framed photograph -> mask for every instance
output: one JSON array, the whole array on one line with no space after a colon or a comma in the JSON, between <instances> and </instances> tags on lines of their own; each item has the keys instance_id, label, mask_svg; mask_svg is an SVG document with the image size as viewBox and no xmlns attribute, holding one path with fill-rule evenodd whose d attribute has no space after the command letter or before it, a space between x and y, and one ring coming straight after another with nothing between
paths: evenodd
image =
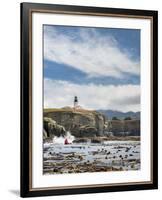
<instances>
[{"instance_id":1,"label":"framed photograph","mask_svg":"<svg viewBox=\"0 0 162 200\"><path fill-rule=\"evenodd\" d=\"M111 8L62 5L22 3L21 8L21 197L52 195L58 195L105 192L152 189L158 189L158 109L157 86L158 32L158 15L157 11L123 9Z\"/></svg>"}]
</instances>

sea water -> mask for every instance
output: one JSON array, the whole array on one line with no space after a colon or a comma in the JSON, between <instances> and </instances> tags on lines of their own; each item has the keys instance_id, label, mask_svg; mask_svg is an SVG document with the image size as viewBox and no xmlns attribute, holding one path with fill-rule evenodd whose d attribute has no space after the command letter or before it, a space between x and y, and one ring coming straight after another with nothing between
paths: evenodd
<instances>
[{"instance_id":1,"label":"sea water","mask_svg":"<svg viewBox=\"0 0 162 200\"><path fill-rule=\"evenodd\" d=\"M74 173L102 171L136 170L140 170L140 141L105 141L99 144L89 142L85 143L76 143L78 144L73 143L66 145L64 143L65 137L59 138L55 137L52 143L44 143L43 156L43 174L64 173ZM73 142L74 138L68 133L69 142Z\"/></svg>"}]
</instances>

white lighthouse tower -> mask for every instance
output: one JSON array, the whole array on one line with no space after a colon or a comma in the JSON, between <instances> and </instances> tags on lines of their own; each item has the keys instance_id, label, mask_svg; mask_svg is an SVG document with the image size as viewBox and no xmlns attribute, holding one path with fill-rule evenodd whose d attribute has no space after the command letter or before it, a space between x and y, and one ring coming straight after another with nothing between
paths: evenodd
<instances>
[{"instance_id":1,"label":"white lighthouse tower","mask_svg":"<svg viewBox=\"0 0 162 200\"><path fill-rule=\"evenodd\" d=\"M75 112L76 110L79 111L83 110L81 106L79 105L78 98L77 96L74 96L74 107L73 108Z\"/></svg>"},{"instance_id":2,"label":"white lighthouse tower","mask_svg":"<svg viewBox=\"0 0 162 200\"><path fill-rule=\"evenodd\" d=\"M76 95L74 98L74 110L76 110L78 106L78 99Z\"/></svg>"}]
</instances>

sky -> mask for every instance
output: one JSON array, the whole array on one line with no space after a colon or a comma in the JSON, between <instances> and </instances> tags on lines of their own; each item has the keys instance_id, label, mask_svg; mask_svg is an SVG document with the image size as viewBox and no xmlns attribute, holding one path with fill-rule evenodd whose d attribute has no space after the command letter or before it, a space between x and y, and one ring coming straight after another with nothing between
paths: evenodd
<instances>
[{"instance_id":1,"label":"sky","mask_svg":"<svg viewBox=\"0 0 162 200\"><path fill-rule=\"evenodd\" d=\"M59 26L51 25L43 25L43 45L44 47L43 51L44 73L44 108L59 108L67 106L73 106L74 96L78 96L79 104L82 108L89 109L98 110L102 109L107 110L116 110L125 112L130 111L140 111L140 30L134 29L101 28L85 27Z\"/></svg>"}]
</instances>

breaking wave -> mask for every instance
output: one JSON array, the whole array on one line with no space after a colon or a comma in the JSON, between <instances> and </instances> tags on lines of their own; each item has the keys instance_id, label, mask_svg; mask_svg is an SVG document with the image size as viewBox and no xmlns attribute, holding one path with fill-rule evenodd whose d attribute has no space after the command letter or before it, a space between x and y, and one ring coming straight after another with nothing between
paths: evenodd
<instances>
[{"instance_id":1,"label":"breaking wave","mask_svg":"<svg viewBox=\"0 0 162 200\"><path fill-rule=\"evenodd\" d=\"M72 143L75 138L72 134L68 131L65 136L59 136L61 137L54 136L53 141L54 144L64 144L65 140L67 139L69 143Z\"/></svg>"}]
</instances>

